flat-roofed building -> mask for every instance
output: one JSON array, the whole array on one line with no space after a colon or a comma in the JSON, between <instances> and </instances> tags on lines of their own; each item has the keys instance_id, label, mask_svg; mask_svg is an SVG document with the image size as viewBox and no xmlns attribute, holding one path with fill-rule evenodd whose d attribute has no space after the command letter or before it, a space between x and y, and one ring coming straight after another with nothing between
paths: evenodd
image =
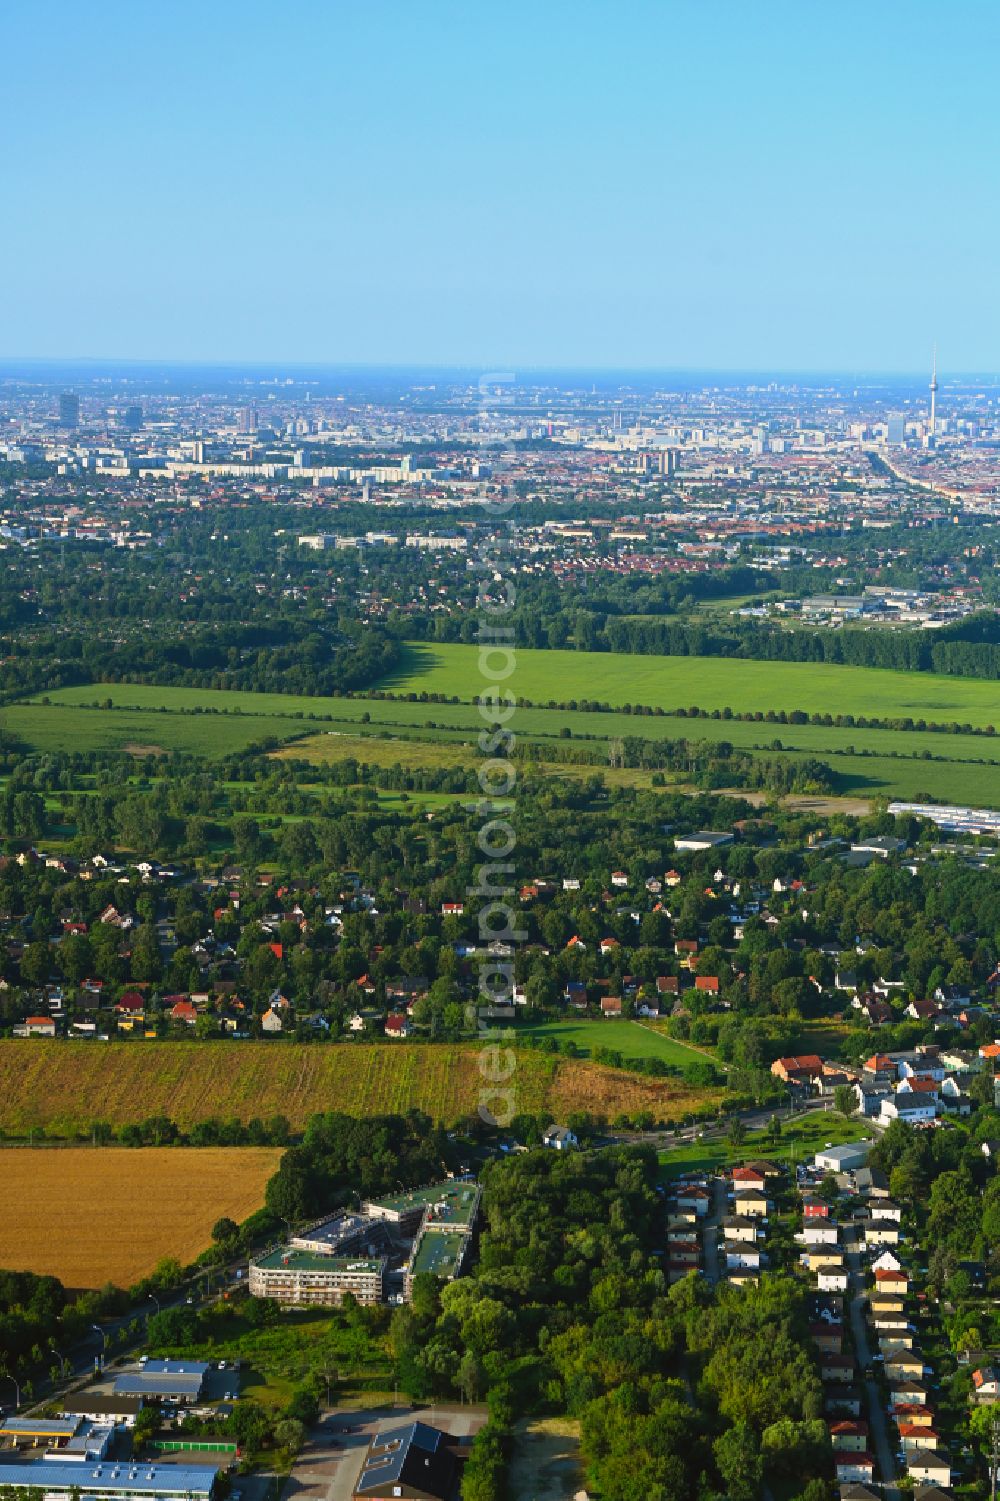
<instances>
[{"instance_id":1,"label":"flat-roofed building","mask_svg":"<svg viewBox=\"0 0 1000 1501\"><path fill-rule=\"evenodd\" d=\"M48 1447L56 1447L67 1443L80 1428L80 1417L67 1415L56 1419L47 1419L40 1416L24 1417L8 1416L0 1422L0 1437L13 1440L16 1445L22 1443L31 1446L44 1445Z\"/></svg>"},{"instance_id":2,"label":"flat-roofed building","mask_svg":"<svg viewBox=\"0 0 1000 1501\"><path fill-rule=\"evenodd\" d=\"M434 1206L436 1220L442 1222L446 1219L456 1225L471 1222L478 1210L480 1191L476 1183L463 1180L452 1180L365 1202L363 1213L373 1219L386 1221L398 1226L402 1234L413 1234L418 1230L428 1208Z\"/></svg>"},{"instance_id":3,"label":"flat-roofed building","mask_svg":"<svg viewBox=\"0 0 1000 1501\"><path fill-rule=\"evenodd\" d=\"M254 1259L249 1266L249 1291L252 1296L266 1298L295 1306L319 1305L339 1306L349 1292L362 1304L383 1302L388 1261L386 1257L364 1258L313 1253L288 1246Z\"/></svg>"},{"instance_id":4,"label":"flat-roofed building","mask_svg":"<svg viewBox=\"0 0 1000 1501\"><path fill-rule=\"evenodd\" d=\"M404 1294L408 1300L412 1295L414 1277L425 1273L451 1281L463 1271L470 1253L480 1199L479 1185L466 1183L453 1186L466 1191L428 1200L424 1211L404 1274Z\"/></svg>"},{"instance_id":5,"label":"flat-roofed building","mask_svg":"<svg viewBox=\"0 0 1000 1501\"><path fill-rule=\"evenodd\" d=\"M162 1360L148 1360L137 1370L124 1372L115 1380L114 1395L174 1401L180 1403L191 1403L200 1399L209 1367L207 1363L192 1361Z\"/></svg>"},{"instance_id":6,"label":"flat-roofed building","mask_svg":"<svg viewBox=\"0 0 1000 1501\"><path fill-rule=\"evenodd\" d=\"M105 1461L97 1464L60 1459L43 1459L30 1462L0 1462L0 1488L9 1487L14 1490L39 1491L47 1498L79 1497L84 1501L160 1501L211 1501L218 1472L216 1467Z\"/></svg>"}]
</instances>

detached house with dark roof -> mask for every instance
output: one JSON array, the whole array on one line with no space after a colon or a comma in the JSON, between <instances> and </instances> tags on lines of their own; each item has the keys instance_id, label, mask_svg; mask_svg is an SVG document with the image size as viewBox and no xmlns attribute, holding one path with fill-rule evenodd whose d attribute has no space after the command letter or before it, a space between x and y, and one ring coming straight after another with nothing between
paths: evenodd
<instances>
[{"instance_id":1,"label":"detached house with dark roof","mask_svg":"<svg viewBox=\"0 0 1000 1501\"><path fill-rule=\"evenodd\" d=\"M454 1446L446 1434L421 1422L415 1422L403 1427L379 1431L373 1436L353 1493L353 1501L381 1501L385 1498L402 1498L406 1501L451 1501L455 1491L458 1468Z\"/></svg>"}]
</instances>

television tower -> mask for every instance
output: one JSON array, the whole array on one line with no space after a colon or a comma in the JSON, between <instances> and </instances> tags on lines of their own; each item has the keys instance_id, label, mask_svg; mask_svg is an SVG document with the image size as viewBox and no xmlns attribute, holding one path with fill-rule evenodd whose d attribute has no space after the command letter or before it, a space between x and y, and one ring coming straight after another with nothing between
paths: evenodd
<instances>
[{"instance_id":1,"label":"television tower","mask_svg":"<svg viewBox=\"0 0 1000 1501\"><path fill-rule=\"evenodd\" d=\"M932 439L935 435L936 425L936 397L938 386L936 371L936 344L933 353L932 376L930 387L930 407L929 434Z\"/></svg>"}]
</instances>

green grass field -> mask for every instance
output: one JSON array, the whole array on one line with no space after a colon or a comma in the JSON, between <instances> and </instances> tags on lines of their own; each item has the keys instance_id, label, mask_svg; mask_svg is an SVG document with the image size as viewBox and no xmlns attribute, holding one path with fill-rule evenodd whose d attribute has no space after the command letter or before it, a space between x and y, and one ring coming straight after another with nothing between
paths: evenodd
<instances>
[{"instance_id":1,"label":"green grass field","mask_svg":"<svg viewBox=\"0 0 1000 1501\"><path fill-rule=\"evenodd\" d=\"M617 704L631 702L667 709L696 704L706 709L728 706L739 712L774 709L837 713L877 713L880 717L909 716L987 725L999 718L996 685L984 680L819 664L533 650L518 650L514 673L502 686L515 694L536 700L590 698ZM478 665L478 647L446 644L410 644L402 669L386 677L379 686L398 692L428 690L473 699L487 683Z\"/></svg>"},{"instance_id":2,"label":"green grass field","mask_svg":"<svg viewBox=\"0 0 1000 1501\"><path fill-rule=\"evenodd\" d=\"M285 753L319 761L355 758L378 764L434 767L472 763L477 757L474 741L483 724L473 698L483 688L474 647L410 645L405 670L384 680L384 686L398 692L434 691L463 696L466 702L451 704L314 697L144 685L90 685L65 689L3 711L2 722L33 749L163 749L222 756L266 737L288 742L313 729L313 737ZM585 695L612 701L640 701L667 709L695 704L704 709L842 711L991 723L999 707L994 685L982 681L866 669L689 658L652 658L567 652L522 651L510 688L537 700ZM739 749L820 758L832 766L844 795L922 797L987 805L1000 803L1000 737L779 724L527 708L518 710L514 725L522 740L536 745L539 763L546 764L546 743L586 737L589 748L604 756L608 740L632 734L647 739L726 741ZM605 773L609 783L649 786L650 773L619 768ZM112 709L88 707L110 697Z\"/></svg>"},{"instance_id":3,"label":"green grass field","mask_svg":"<svg viewBox=\"0 0 1000 1501\"><path fill-rule=\"evenodd\" d=\"M829 1111L805 1116L791 1123L783 1119L781 1138L775 1144L766 1131L750 1133L743 1144L734 1149L722 1135L661 1152L659 1158L663 1178L668 1179L684 1173L699 1171L712 1172L721 1167L762 1156L780 1162L804 1163L827 1144L840 1145L873 1137L871 1126L856 1119L846 1119L837 1112Z\"/></svg>"},{"instance_id":4,"label":"green grass field","mask_svg":"<svg viewBox=\"0 0 1000 1501\"><path fill-rule=\"evenodd\" d=\"M996 750L997 760L980 764L960 757L928 761L919 756L909 757L902 754L910 740L936 740L940 751L950 750L956 740L973 743L988 756L994 747L986 738L898 734L892 738L901 751L895 756L833 754L789 748L788 737L782 735L783 755L790 759L817 755L837 774L842 795L858 797L893 796L917 801L926 797L990 807L1000 798L1000 747ZM399 765L415 768L477 765L477 753L470 744L448 740L425 741L408 737L420 732L413 730L391 739L323 732L287 746L275 755L321 763L340 761L349 757L381 766ZM538 740L536 761L551 774L586 777L600 770L608 786L652 786L651 771L546 762L546 741ZM706 738L717 738L718 725L708 720ZM677 719L651 723L678 725ZM524 718L542 711L525 710ZM667 774L667 784L680 779ZM857 741L865 732L853 732Z\"/></svg>"},{"instance_id":5,"label":"green grass field","mask_svg":"<svg viewBox=\"0 0 1000 1501\"><path fill-rule=\"evenodd\" d=\"M518 1034L553 1037L558 1041L570 1041L589 1057L595 1047L603 1046L619 1052L626 1059L660 1058L666 1063L679 1067L705 1061L714 1062L707 1052L680 1043L636 1021L611 1019L583 1020L562 1022L540 1023L519 1027Z\"/></svg>"},{"instance_id":6,"label":"green grass field","mask_svg":"<svg viewBox=\"0 0 1000 1501\"><path fill-rule=\"evenodd\" d=\"M181 713L165 714L118 709L106 710L85 709L55 700L52 705L16 704L0 711L0 727L35 750L46 752L73 750L131 750L137 753L178 751L214 757L237 752L269 735L283 740L303 732L303 723L289 718Z\"/></svg>"},{"instance_id":7,"label":"green grass field","mask_svg":"<svg viewBox=\"0 0 1000 1501\"><path fill-rule=\"evenodd\" d=\"M516 722L523 738L538 744L538 762L545 763L545 746L566 726L576 735L600 735L596 749L616 734L631 733L647 738L722 740L769 754L776 738L787 756L818 756L836 771L845 794L923 797L989 806L1000 800L1000 743L984 737L828 729L817 727L734 723L730 721L662 719L527 709L519 711ZM63 695L80 695L80 688L53 693L51 704L19 704L2 710L0 723L31 748L45 752L64 749L187 752L213 757L237 752L266 737L289 741L311 728L310 721L276 715L268 708L256 716L253 695L239 695L241 713L194 713L193 709L213 700L212 690L176 690L141 687L127 690L131 695L200 695L190 712L173 703L167 713L121 707L104 710L84 708ZM435 767L473 764L478 758L472 742L477 716L472 706L428 706L361 700L305 700L317 716L333 710L347 733L321 731L302 744L290 744L284 754L319 761L353 758L384 766ZM608 784L650 786L650 774L625 768L604 770ZM896 755L847 755L837 747L846 745L896 751ZM589 775L591 767L557 767L569 775ZM361 714L370 713L372 724L360 724ZM436 728L425 726L431 708ZM462 723L443 726L445 717Z\"/></svg>"},{"instance_id":8,"label":"green grass field","mask_svg":"<svg viewBox=\"0 0 1000 1501\"><path fill-rule=\"evenodd\" d=\"M1000 719L997 685L981 680L863 668L698 658L527 650L517 652L515 673L503 687L539 702L587 698L613 703L636 702L669 710L696 705L707 710L728 706L739 712L792 710L919 717L985 726ZM53 705L84 705L110 698L115 708L162 709L190 712L198 708L280 718L317 715L348 723L369 715L373 723L425 725L431 719L440 728L480 729L481 719L466 708L488 685L477 669L477 649L471 645L408 645L405 669L383 679L379 686L394 693L437 692L459 697L463 704L414 704L134 684L84 685L58 690L49 695ZM676 721L574 712L570 724L580 732L609 736L631 731L645 736L716 735L742 745L777 736L808 750L864 743L874 749L888 749L891 732L694 720L679 730ZM524 734L556 734L567 719L558 711L519 710L518 722ZM964 737L914 734L906 736L920 752ZM988 754L988 742L966 738L970 753Z\"/></svg>"}]
</instances>

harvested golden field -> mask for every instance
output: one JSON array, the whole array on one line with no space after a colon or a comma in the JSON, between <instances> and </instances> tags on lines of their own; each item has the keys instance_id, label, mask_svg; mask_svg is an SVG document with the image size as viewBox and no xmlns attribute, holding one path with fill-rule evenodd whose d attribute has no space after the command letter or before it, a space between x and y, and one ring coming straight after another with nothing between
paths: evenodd
<instances>
[{"instance_id":1,"label":"harvested golden field","mask_svg":"<svg viewBox=\"0 0 1000 1501\"><path fill-rule=\"evenodd\" d=\"M54 1275L70 1288L97 1287L108 1281L127 1287L152 1271L163 1256L173 1256L186 1265L210 1243L211 1226L224 1214L239 1222L262 1205L266 1183L282 1156L278 1148L6 1148L1 1155L5 1209L0 1218L0 1267Z\"/></svg>"},{"instance_id":2,"label":"harvested golden field","mask_svg":"<svg viewBox=\"0 0 1000 1501\"><path fill-rule=\"evenodd\" d=\"M109 1043L0 1040L0 1132L21 1137L38 1128L58 1136L88 1135L95 1120L121 1125L161 1114L185 1129L209 1117L248 1119L282 1113L297 1129L318 1111L340 1111L359 1116L402 1112L415 1107L449 1126L476 1112L483 1091L479 1050L470 1045L404 1043L304 1045L278 1040L267 1042L161 1042L132 1040ZM718 1091L697 1091L677 1080L659 1080L519 1049L514 1084L519 1112L564 1114L575 1108L609 1113L650 1108L659 1116L674 1116L718 1096Z\"/></svg>"}]
</instances>

